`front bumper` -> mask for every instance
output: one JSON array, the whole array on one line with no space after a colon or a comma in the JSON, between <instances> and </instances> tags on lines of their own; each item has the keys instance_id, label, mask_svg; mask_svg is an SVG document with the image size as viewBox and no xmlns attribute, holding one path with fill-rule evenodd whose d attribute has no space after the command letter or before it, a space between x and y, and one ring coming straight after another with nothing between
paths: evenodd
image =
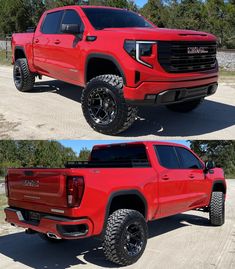
<instances>
[{"instance_id":1,"label":"front bumper","mask_svg":"<svg viewBox=\"0 0 235 269\"><path fill-rule=\"evenodd\" d=\"M218 86L217 81L219 76L215 76L205 79L196 80L190 81L181 81L173 82L175 81L163 82L145 82L141 83L138 87L134 88L124 86L124 96L127 102L133 104L142 105L146 104L155 105L164 105L181 102L187 101L191 100L205 97L214 94L216 91Z\"/></svg>"},{"instance_id":2,"label":"front bumper","mask_svg":"<svg viewBox=\"0 0 235 269\"><path fill-rule=\"evenodd\" d=\"M55 235L59 238L68 239L75 239L87 237L91 236L93 232L93 225L92 221L87 218L76 219L72 219L68 218L49 215L43 215L37 223L32 221L26 220L23 215L21 209L17 209L8 207L4 209L6 216L6 221L12 224L26 229L30 229L34 231L46 234L50 233Z\"/></svg>"}]
</instances>

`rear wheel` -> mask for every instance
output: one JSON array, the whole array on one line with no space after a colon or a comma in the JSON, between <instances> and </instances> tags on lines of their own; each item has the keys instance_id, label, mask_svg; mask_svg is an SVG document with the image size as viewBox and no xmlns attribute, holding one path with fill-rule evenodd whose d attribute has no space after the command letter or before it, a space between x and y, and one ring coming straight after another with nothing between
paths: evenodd
<instances>
[{"instance_id":1,"label":"rear wheel","mask_svg":"<svg viewBox=\"0 0 235 269\"><path fill-rule=\"evenodd\" d=\"M103 133L109 135L115 135L124 131L130 127L134 123L137 113L137 108L129 105L126 103L123 94L123 79L116 75L102 75L92 79L84 90L82 94L82 107L84 116L91 127L98 132Z\"/></svg>"},{"instance_id":2,"label":"rear wheel","mask_svg":"<svg viewBox=\"0 0 235 269\"><path fill-rule=\"evenodd\" d=\"M209 216L211 224L215 226L220 226L224 224L225 218L225 204L224 193L222 192L212 192L211 200L210 205Z\"/></svg>"},{"instance_id":3,"label":"rear wheel","mask_svg":"<svg viewBox=\"0 0 235 269\"><path fill-rule=\"evenodd\" d=\"M60 243L66 241L63 239L58 239L49 237L48 235L43 233L39 233L40 238L45 241L47 242L54 243Z\"/></svg>"},{"instance_id":4,"label":"rear wheel","mask_svg":"<svg viewBox=\"0 0 235 269\"><path fill-rule=\"evenodd\" d=\"M186 113L191 111L195 109L203 102L204 98L200 98L200 99L193 100L191 101L183 102L175 104L167 105L167 108L172 111L177 112Z\"/></svg>"},{"instance_id":5,"label":"rear wheel","mask_svg":"<svg viewBox=\"0 0 235 269\"><path fill-rule=\"evenodd\" d=\"M148 235L146 222L142 214L137 211L128 209L120 209L111 214L108 220L103 242L103 247L104 253L107 259L119 265L126 266L135 263L142 255L145 249L147 243L147 239Z\"/></svg>"},{"instance_id":6,"label":"rear wheel","mask_svg":"<svg viewBox=\"0 0 235 269\"><path fill-rule=\"evenodd\" d=\"M13 74L14 82L17 89L22 92L26 92L32 90L35 82L35 74L30 71L29 68L27 61L25 58L24 58L16 60L14 65Z\"/></svg>"}]
</instances>

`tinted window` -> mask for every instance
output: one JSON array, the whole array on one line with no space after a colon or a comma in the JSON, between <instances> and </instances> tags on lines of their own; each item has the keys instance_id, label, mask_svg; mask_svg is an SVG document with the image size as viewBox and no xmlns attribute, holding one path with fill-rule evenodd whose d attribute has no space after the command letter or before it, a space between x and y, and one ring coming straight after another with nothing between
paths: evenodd
<instances>
[{"instance_id":1,"label":"tinted window","mask_svg":"<svg viewBox=\"0 0 235 269\"><path fill-rule=\"evenodd\" d=\"M108 147L93 149L92 153L91 154L91 161L100 162L114 162L143 161L148 163L148 159L147 157L145 145L128 145L124 144L122 145L115 145Z\"/></svg>"},{"instance_id":2,"label":"tinted window","mask_svg":"<svg viewBox=\"0 0 235 269\"><path fill-rule=\"evenodd\" d=\"M176 150L179 156L181 164L181 168L188 169L193 168L197 169L201 169L202 167L202 165L198 159L188 150L184 148L176 147Z\"/></svg>"},{"instance_id":3,"label":"tinted window","mask_svg":"<svg viewBox=\"0 0 235 269\"><path fill-rule=\"evenodd\" d=\"M137 14L133 12L126 10L117 9L97 8L83 8L83 10L88 18L93 27L97 29L112 28L138 27L145 27L152 28L153 26L144 19L144 18Z\"/></svg>"},{"instance_id":4,"label":"tinted window","mask_svg":"<svg viewBox=\"0 0 235 269\"><path fill-rule=\"evenodd\" d=\"M179 163L176 152L174 147L170 146L166 146L158 145L159 146L155 146L155 150L157 154L160 164L164 167L172 169L179 169Z\"/></svg>"},{"instance_id":5,"label":"tinted window","mask_svg":"<svg viewBox=\"0 0 235 269\"><path fill-rule=\"evenodd\" d=\"M64 17L63 18L62 24L75 24L82 25L82 22L80 17L76 11L72 10L67 10L65 13Z\"/></svg>"},{"instance_id":6,"label":"tinted window","mask_svg":"<svg viewBox=\"0 0 235 269\"><path fill-rule=\"evenodd\" d=\"M55 12L47 14L42 27L42 32L46 34L54 34L58 33L58 31L62 16L63 12L61 11L57 12Z\"/></svg>"}]
</instances>

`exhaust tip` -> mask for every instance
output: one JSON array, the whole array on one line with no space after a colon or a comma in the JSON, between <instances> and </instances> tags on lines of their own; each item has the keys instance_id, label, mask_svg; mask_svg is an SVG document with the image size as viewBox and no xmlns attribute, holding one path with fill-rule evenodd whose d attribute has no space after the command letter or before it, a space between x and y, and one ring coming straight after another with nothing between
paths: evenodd
<instances>
[{"instance_id":1,"label":"exhaust tip","mask_svg":"<svg viewBox=\"0 0 235 269\"><path fill-rule=\"evenodd\" d=\"M47 234L48 237L54 239L61 240L62 238L53 233L49 232Z\"/></svg>"}]
</instances>

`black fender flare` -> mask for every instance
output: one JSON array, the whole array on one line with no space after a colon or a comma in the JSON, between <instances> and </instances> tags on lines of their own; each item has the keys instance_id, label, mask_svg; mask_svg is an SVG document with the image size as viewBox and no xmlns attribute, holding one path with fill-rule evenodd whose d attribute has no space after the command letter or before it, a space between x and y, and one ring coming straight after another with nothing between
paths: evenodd
<instances>
[{"instance_id":1,"label":"black fender flare","mask_svg":"<svg viewBox=\"0 0 235 269\"><path fill-rule=\"evenodd\" d=\"M88 55L85 62L85 72L84 77L85 85L88 81L87 80L87 74L88 64L89 62L92 58L96 58L108 60L112 62L117 68L121 75L123 79L124 85L126 85L126 78L124 73L119 63L112 55L100 53L92 53Z\"/></svg>"}]
</instances>

